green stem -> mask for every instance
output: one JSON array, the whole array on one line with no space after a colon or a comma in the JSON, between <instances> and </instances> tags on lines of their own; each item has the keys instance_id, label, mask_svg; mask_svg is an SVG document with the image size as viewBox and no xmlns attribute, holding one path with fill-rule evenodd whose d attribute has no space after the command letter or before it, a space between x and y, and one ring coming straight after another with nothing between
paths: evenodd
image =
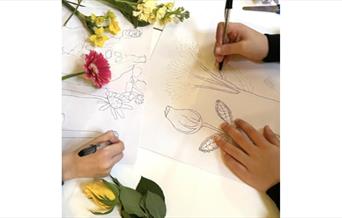
<instances>
[{"instance_id":1,"label":"green stem","mask_svg":"<svg viewBox=\"0 0 342 218\"><path fill-rule=\"evenodd\" d=\"M73 15L77 12L78 12L78 9L81 4L82 0L78 0L78 4L76 5L76 9L75 7L72 13L68 18L63 25L63 26L67 26L66 25ZM70 3L68 2L67 2L68 4Z\"/></svg>"},{"instance_id":2,"label":"green stem","mask_svg":"<svg viewBox=\"0 0 342 218\"><path fill-rule=\"evenodd\" d=\"M66 75L62 77L62 80L65 80L69 78L81 75L85 73L86 72L78 72L80 73L75 73Z\"/></svg>"},{"instance_id":3,"label":"green stem","mask_svg":"<svg viewBox=\"0 0 342 218\"><path fill-rule=\"evenodd\" d=\"M94 34L94 30L90 27L88 26L86 16L80 12L74 7L65 0L62 0L63 5L69 9L70 11L74 12L75 15L79 18L81 22L88 31L90 34Z\"/></svg>"}]
</instances>

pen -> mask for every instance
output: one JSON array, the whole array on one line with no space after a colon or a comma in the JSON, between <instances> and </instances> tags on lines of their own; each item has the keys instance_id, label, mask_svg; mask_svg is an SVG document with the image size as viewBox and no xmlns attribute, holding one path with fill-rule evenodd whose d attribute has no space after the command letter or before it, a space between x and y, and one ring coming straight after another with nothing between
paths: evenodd
<instances>
[{"instance_id":1,"label":"pen","mask_svg":"<svg viewBox=\"0 0 342 218\"><path fill-rule=\"evenodd\" d=\"M90 154L94 153L99 149L108 145L112 144L113 143L109 141L105 141L107 142L104 142L96 144L92 144L89 146L81 150L78 154L80 157L86 156Z\"/></svg>"},{"instance_id":2,"label":"pen","mask_svg":"<svg viewBox=\"0 0 342 218\"><path fill-rule=\"evenodd\" d=\"M223 44L229 43L229 38L227 36L227 31L229 19L230 9L232 9L233 1L234 0L226 0L225 11L225 20L224 29L223 40ZM221 71L223 66L224 60L224 58L219 64L219 70Z\"/></svg>"}]
</instances>

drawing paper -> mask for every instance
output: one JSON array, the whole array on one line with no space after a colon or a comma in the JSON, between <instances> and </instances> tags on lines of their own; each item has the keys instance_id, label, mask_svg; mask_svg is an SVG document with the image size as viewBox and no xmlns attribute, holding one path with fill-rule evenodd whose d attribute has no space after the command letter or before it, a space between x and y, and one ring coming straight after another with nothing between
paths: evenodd
<instances>
[{"instance_id":1,"label":"drawing paper","mask_svg":"<svg viewBox=\"0 0 342 218\"><path fill-rule=\"evenodd\" d=\"M89 34L75 15L69 22L66 27L62 27L63 37L62 57L63 65L62 74L65 75L82 71L82 67L84 63L84 55L89 53L90 50L95 50L102 53L109 62L112 74L112 79L110 83L101 89L94 88L90 82L85 80L81 77L75 77L62 82L62 102L63 106L62 110L63 122L62 126L63 132L63 150L69 149L73 150L102 133L108 130L114 130L125 144L124 159L119 163L133 163L136 157L136 152L139 141L139 133L142 111L142 105L144 101L144 90L147 84L144 79L144 69L147 62L150 49L150 41L153 31L152 27L135 28L117 11L107 6L95 1L81 1L87 7L80 7L80 11L86 15L93 13L97 15L102 15L109 9L113 10L117 17L121 30L116 36L109 35L110 39L105 44L104 48L94 48L87 40ZM71 12L63 7L63 24Z\"/></svg>"},{"instance_id":2,"label":"drawing paper","mask_svg":"<svg viewBox=\"0 0 342 218\"><path fill-rule=\"evenodd\" d=\"M144 114L141 138L141 146L144 148L179 161L193 165L213 173L227 177L235 178L232 174L224 165L221 159L219 150L214 147L212 141L205 139L219 132L219 124L223 122L217 111L227 106L231 112L232 118L243 118L257 128L262 128L267 124L279 135L279 108L280 104L279 91L279 63L253 63L249 61L240 59L233 59L223 69L222 73L218 72L213 53L217 21L221 21L224 13L217 15L211 10L217 10L217 14L223 11L224 3L219 7L211 7L212 2L196 1L196 8L191 1L182 3L186 8L190 9L191 19L176 25L170 25L166 27L152 56L149 66L147 81L149 85L145 97ZM209 147L212 151L201 151L201 147ZM208 16L203 16L203 11L211 11Z\"/></svg>"}]
</instances>

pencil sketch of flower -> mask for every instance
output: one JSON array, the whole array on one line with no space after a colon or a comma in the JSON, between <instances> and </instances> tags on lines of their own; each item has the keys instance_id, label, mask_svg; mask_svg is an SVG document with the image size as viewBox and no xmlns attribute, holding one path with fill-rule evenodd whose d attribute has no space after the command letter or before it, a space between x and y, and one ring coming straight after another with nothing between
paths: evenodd
<instances>
[{"instance_id":1,"label":"pencil sketch of flower","mask_svg":"<svg viewBox=\"0 0 342 218\"><path fill-rule=\"evenodd\" d=\"M176 109L168 105L165 109L164 114L167 119L168 119L175 129L185 134L193 134L200 130L202 126L202 119L200 114L196 111L189 109Z\"/></svg>"},{"instance_id":2,"label":"pencil sketch of flower","mask_svg":"<svg viewBox=\"0 0 342 218\"><path fill-rule=\"evenodd\" d=\"M121 94L116 92L110 91L107 89L105 94L106 96L105 100L103 100L103 104L99 109L99 110L104 111L109 109L111 112L115 120L116 119L121 118L125 118L123 110L133 110L133 108L129 103L131 102L125 96Z\"/></svg>"},{"instance_id":3,"label":"pencil sketch of flower","mask_svg":"<svg viewBox=\"0 0 342 218\"><path fill-rule=\"evenodd\" d=\"M202 127L206 127L215 131L215 134L211 135L203 140L198 148L202 152L210 152L218 148L215 143L213 139L215 135L219 134L224 137L228 137L223 134L223 131L208 123L204 122L202 118L200 113L192 109L176 109L170 106L167 106L164 112L165 116L176 130L185 134L194 134L198 132ZM216 100L215 106L215 110L220 119L231 124L233 122L233 118L232 113L230 109L224 102L220 100Z\"/></svg>"}]
</instances>

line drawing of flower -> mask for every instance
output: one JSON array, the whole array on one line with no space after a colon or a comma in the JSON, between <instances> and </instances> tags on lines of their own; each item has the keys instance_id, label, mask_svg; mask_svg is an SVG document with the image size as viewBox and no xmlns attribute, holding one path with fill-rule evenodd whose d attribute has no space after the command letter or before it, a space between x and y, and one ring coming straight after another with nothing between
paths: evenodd
<instances>
[{"instance_id":1,"label":"line drawing of flower","mask_svg":"<svg viewBox=\"0 0 342 218\"><path fill-rule=\"evenodd\" d=\"M194 134L204 127L212 130L216 133L209 136L202 141L199 147L200 152L208 153L217 149L218 148L213 139L215 135L220 135L228 140L232 140L226 135L225 135L223 131L208 123L204 122L201 115L198 111L191 109L178 109L171 106L167 105L164 111L164 116L176 130L182 133L187 135ZM231 109L222 101L218 99L215 103L215 110L218 117L222 120L231 124L233 123L233 117Z\"/></svg>"}]
</instances>

